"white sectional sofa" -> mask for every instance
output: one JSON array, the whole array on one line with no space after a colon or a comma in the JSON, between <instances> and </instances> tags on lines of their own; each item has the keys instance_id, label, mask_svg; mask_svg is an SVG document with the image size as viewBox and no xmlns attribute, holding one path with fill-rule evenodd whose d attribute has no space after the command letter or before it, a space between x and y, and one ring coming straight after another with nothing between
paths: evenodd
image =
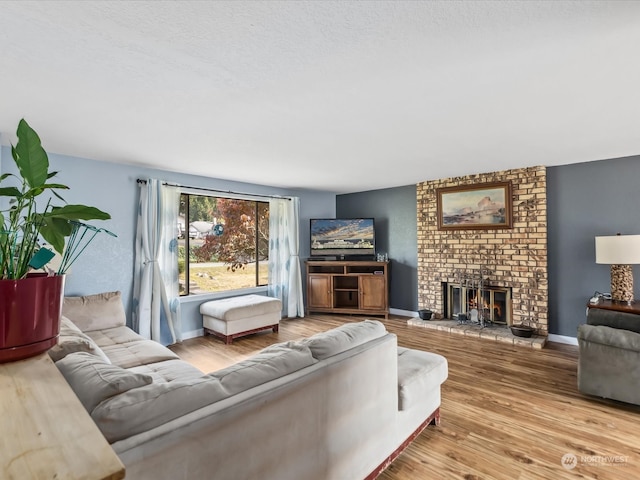
<instances>
[{"instance_id":1,"label":"white sectional sofa","mask_svg":"<svg viewBox=\"0 0 640 480\"><path fill-rule=\"evenodd\" d=\"M200 479L354 480L376 477L428 423L439 423L440 387L447 377L447 361L440 355L397 347L396 336L387 332L382 322L369 320L353 323L298 341L272 345L251 358L216 372L204 374L159 344L146 340L126 327L119 292L92 296L65 298L63 309L64 320L59 345L49 353L125 466L127 479L195 480Z\"/></svg>"}]
</instances>

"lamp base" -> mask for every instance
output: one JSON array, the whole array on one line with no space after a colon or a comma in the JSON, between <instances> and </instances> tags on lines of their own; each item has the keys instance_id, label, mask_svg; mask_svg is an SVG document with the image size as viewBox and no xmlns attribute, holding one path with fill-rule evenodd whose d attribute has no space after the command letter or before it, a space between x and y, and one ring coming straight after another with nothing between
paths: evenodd
<instances>
[{"instance_id":1,"label":"lamp base","mask_svg":"<svg viewBox=\"0 0 640 480\"><path fill-rule=\"evenodd\" d=\"M634 300L633 287L633 277L631 265L611 265L611 296L614 301L630 303Z\"/></svg>"}]
</instances>

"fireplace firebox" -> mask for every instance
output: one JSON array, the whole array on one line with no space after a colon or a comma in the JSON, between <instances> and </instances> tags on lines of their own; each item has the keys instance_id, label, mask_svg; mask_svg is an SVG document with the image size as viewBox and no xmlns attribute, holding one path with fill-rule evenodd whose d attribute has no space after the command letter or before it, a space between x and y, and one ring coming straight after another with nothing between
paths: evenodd
<instances>
[{"instance_id":1,"label":"fireplace firebox","mask_svg":"<svg viewBox=\"0 0 640 480\"><path fill-rule=\"evenodd\" d=\"M480 288L476 285L470 286L458 283L444 283L444 290L446 301L445 317L451 319L480 320L493 323L511 325L511 289L507 287L487 286Z\"/></svg>"}]
</instances>

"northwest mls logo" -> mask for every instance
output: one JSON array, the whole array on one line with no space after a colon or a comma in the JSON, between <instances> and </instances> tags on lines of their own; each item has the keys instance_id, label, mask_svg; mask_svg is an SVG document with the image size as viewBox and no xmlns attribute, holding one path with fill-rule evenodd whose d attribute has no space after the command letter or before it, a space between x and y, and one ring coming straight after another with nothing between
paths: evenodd
<instances>
[{"instance_id":1,"label":"northwest mls logo","mask_svg":"<svg viewBox=\"0 0 640 480\"><path fill-rule=\"evenodd\" d=\"M628 456L620 455L605 455L607 456L599 455L581 456L578 458L575 454L567 453L561 457L561 464L565 469L570 470L577 468L578 464L592 466L624 466L628 464Z\"/></svg>"},{"instance_id":2,"label":"northwest mls logo","mask_svg":"<svg viewBox=\"0 0 640 480\"><path fill-rule=\"evenodd\" d=\"M570 470L574 469L577 465L578 461L576 455L575 455L571 453L566 453L568 454L563 455L561 459L561 463L564 468L568 470Z\"/></svg>"}]
</instances>

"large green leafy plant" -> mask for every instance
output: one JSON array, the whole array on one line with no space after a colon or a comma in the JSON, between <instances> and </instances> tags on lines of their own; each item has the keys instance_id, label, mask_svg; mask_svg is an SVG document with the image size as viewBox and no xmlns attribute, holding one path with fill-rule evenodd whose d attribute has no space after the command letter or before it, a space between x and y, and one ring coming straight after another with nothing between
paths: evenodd
<instances>
[{"instance_id":1,"label":"large green leafy plant","mask_svg":"<svg viewBox=\"0 0 640 480\"><path fill-rule=\"evenodd\" d=\"M50 181L58 172L49 172L49 160L38 135L23 118L19 123L17 130L18 143L10 149L20 175L5 173L0 176L0 196L8 198L8 207L0 210L0 219L2 226L0 233L0 279L22 279L35 267L40 267L43 259L48 260L49 256L39 252L42 239L48 243L60 254L64 254L66 238L77 232L80 220L106 220L111 218L109 214L94 207L75 204L52 205L56 198L64 202L58 191L67 190L68 186ZM13 186L4 186L13 182ZM41 199L41 205L36 201Z\"/></svg>"}]
</instances>

